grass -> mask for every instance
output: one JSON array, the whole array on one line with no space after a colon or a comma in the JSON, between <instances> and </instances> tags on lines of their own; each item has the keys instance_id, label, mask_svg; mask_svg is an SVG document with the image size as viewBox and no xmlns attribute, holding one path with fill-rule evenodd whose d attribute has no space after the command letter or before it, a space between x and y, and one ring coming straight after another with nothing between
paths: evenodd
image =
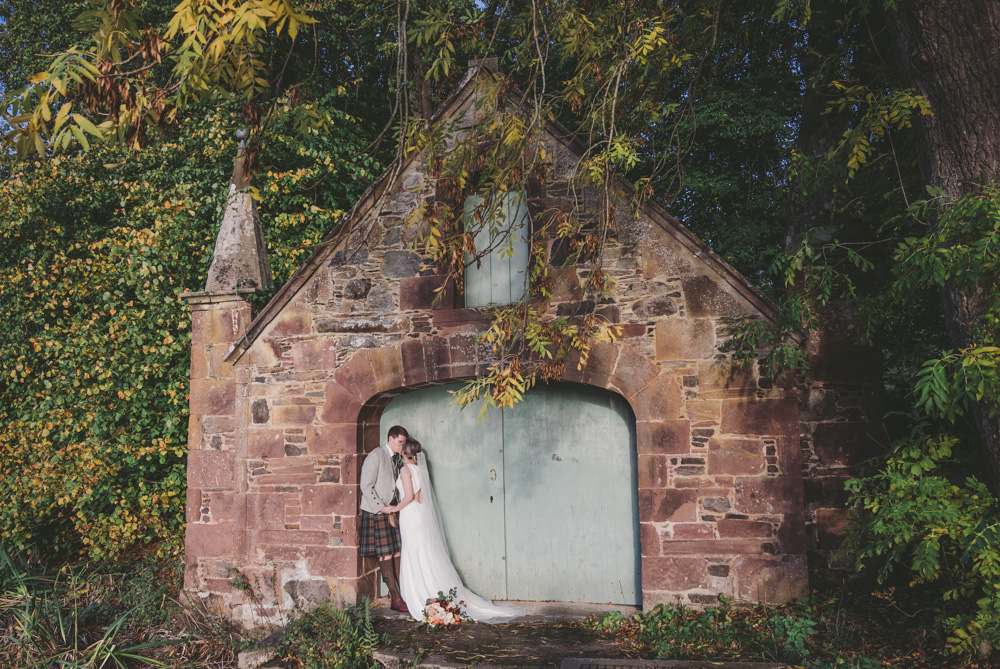
<instances>
[{"instance_id":1,"label":"grass","mask_svg":"<svg viewBox=\"0 0 1000 669\"><path fill-rule=\"evenodd\" d=\"M725 600L705 610L661 607L633 617L616 612L582 621L518 622L497 626L465 624L455 629L427 629L403 618L380 618L363 605L343 612L327 604L298 614L282 631L262 629L250 632L194 606L182 607L174 600L182 585L182 560L176 557L157 560L141 553L117 564L80 563L49 566L25 553L7 552L0 547L0 667L196 667L210 669L236 666L239 651L253 647L266 647L284 667L298 669L375 668L374 654L379 648L413 658L434 654L462 664L532 664L557 667L562 658L582 655L625 658L752 661L776 662L809 669L871 669L886 667L920 669L994 666L987 661L947 653L945 639L931 630L939 629L937 601L908 588L875 591L840 589L817 592L804 601L784 606L751 605L739 606Z\"/></svg>"}]
</instances>

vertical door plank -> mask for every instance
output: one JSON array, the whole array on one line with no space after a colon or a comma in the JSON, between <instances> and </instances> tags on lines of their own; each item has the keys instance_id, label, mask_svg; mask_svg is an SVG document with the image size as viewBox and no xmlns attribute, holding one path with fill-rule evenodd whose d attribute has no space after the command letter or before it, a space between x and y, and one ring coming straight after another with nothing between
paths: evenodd
<instances>
[{"instance_id":1,"label":"vertical door plank","mask_svg":"<svg viewBox=\"0 0 1000 669\"><path fill-rule=\"evenodd\" d=\"M505 412L504 439L508 596L513 599L604 602L636 605L641 601L634 421L625 400L607 391L570 384L552 384L534 389L526 400Z\"/></svg>"}]
</instances>

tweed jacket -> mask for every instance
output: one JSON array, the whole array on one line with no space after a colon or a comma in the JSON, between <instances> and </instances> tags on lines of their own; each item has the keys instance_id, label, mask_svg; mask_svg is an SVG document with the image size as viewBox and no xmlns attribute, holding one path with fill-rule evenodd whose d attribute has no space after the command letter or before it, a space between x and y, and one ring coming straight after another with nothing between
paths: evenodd
<instances>
[{"instance_id":1,"label":"tweed jacket","mask_svg":"<svg viewBox=\"0 0 1000 669\"><path fill-rule=\"evenodd\" d=\"M379 513L383 508L391 503L395 490L395 478L391 450L384 444L368 454L363 464L360 477L361 499L360 505L361 509L370 513Z\"/></svg>"}]
</instances>

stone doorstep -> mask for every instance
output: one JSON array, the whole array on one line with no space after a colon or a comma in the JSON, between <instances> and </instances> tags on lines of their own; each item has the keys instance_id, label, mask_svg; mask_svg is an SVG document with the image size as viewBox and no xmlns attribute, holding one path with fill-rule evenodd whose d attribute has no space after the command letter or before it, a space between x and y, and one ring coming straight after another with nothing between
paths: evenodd
<instances>
[{"instance_id":1,"label":"stone doorstep","mask_svg":"<svg viewBox=\"0 0 1000 669\"><path fill-rule=\"evenodd\" d=\"M788 669L795 665L769 663L743 662L672 660L637 660L598 658L566 658L559 664L559 669L784 669ZM414 658L412 656L379 652L375 652L374 660L387 669L400 669L404 667L414 667L418 669L466 669L469 665L445 659L439 656L428 656L418 664L413 664ZM505 663L501 666L487 663L474 665L479 669L536 669L537 665L520 665L513 663Z\"/></svg>"},{"instance_id":2,"label":"stone doorstep","mask_svg":"<svg viewBox=\"0 0 1000 669\"><path fill-rule=\"evenodd\" d=\"M768 663L748 662L702 661L676 660L625 660L590 658L568 658L561 662L560 669L621 669L644 668L687 669L783 669L794 665Z\"/></svg>"}]
</instances>

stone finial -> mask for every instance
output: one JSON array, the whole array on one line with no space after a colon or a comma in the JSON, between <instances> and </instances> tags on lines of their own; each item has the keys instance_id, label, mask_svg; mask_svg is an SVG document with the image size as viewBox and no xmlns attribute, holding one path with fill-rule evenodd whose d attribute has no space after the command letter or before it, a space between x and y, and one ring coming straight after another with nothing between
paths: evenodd
<instances>
[{"instance_id":1,"label":"stone finial","mask_svg":"<svg viewBox=\"0 0 1000 669\"><path fill-rule=\"evenodd\" d=\"M208 293L240 291L265 288L272 286L272 277L256 203L249 192L251 177L246 170L245 140L249 132L242 129L236 135L239 145L225 211L217 238L205 288Z\"/></svg>"}]
</instances>

